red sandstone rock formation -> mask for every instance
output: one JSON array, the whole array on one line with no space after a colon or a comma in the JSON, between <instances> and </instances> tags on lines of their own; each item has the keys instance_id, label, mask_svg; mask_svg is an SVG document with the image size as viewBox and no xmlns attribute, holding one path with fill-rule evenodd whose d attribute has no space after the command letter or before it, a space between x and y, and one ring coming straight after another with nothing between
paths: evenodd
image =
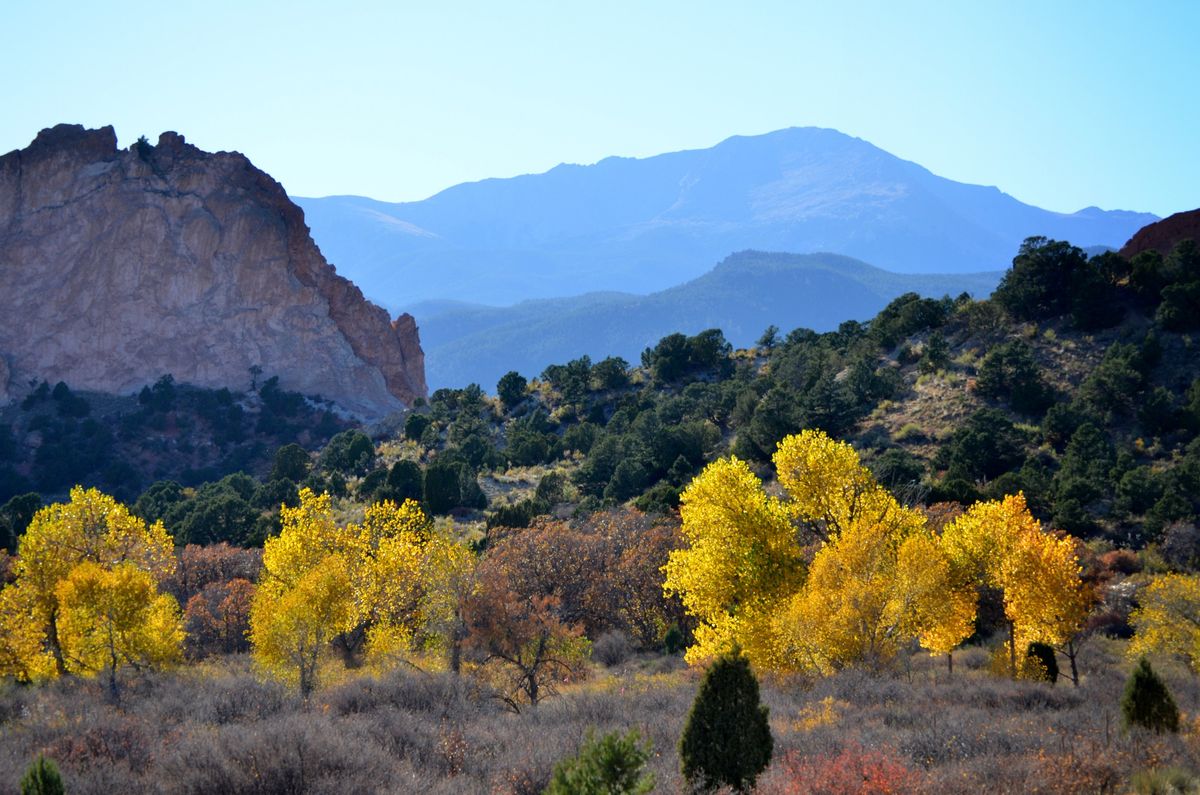
<instances>
[{"instance_id":1,"label":"red sandstone rock formation","mask_svg":"<svg viewBox=\"0 0 1200 795\"><path fill-rule=\"evenodd\" d=\"M118 151L114 129L61 125L41 132L29 147L0 157L0 377L0 403L27 390L30 380L66 381L72 388L129 394L169 372L178 382L210 387L247 387L252 365L261 367L264 378L277 375L283 388L324 397L363 417L378 417L426 394L423 357L414 320L405 314L393 322L383 309L366 301L358 288L334 272L310 237L301 209L291 202L281 186L239 153L205 153L172 132L162 133L156 146L140 144Z\"/></svg>"},{"instance_id":2,"label":"red sandstone rock formation","mask_svg":"<svg viewBox=\"0 0 1200 795\"><path fill-rule=\"evenodd\" d=\"M1157 222L1148 225L1137 231L1119 252L1123 257L1130 258L1146 250L1154 249L1164 256L1170 253L1178 242L1189 238L1200 243L1200 209L1174 214Z\"/></svg>"}]
</instances>

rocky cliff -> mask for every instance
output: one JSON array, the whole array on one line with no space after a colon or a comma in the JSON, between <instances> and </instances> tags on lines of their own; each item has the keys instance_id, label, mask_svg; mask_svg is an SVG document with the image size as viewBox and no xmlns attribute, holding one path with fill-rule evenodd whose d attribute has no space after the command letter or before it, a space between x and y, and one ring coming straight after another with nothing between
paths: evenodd
<instances>
[{"instance_id":1,"label":"rocky cliff","mask_svg":"<svg viewBox=\"0 0 1200 795\"><path fill-rule=\"evenodd\" d=\"M1119 252L1123 257L1130 258L1144 251L1153 249L1165 256L1173 250L1176 244L1184 240L1190 239L1200 242L1200 209L1173 214L1166 218L1143 227L1135 233Z\"/></svg>"},{"instance_id":2,"label":"rocky cliff","mask_svg":"<svg viewBox=\"0 0 1200 795\"><path fill-rule=\"evenodd\" d=\"M0 156L0 377L0 402L23 394L31 381L66 381L71 387L126 394L170 372L178 382L210 387L247 388L252 367L261 367L263 378L277 375L284 389L320 395L363 417L376 417L407 405L426 392L423 357L413 317L404 314L393 322L383 309L366 301L357 286L336 274L311 239L302 210L292 203L281 186L239 153L205 153L172 132L162 133L156 146L144 141L120 151L112 127L93 130L63 124L41 132L29 147Z\"/></svg>"}]
</instances>

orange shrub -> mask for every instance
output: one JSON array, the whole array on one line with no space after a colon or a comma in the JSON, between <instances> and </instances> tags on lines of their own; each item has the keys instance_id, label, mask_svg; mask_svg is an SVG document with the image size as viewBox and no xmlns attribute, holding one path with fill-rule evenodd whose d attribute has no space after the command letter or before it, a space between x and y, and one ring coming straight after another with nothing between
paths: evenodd
<instances>
[{"instance_id":1,"label":"orange shrub","mask_svg":"<svg viewBox=\"0 0 1200 795\"><path fill-rule=\"evenodd\" d=\"M892 748L866 748L854 741L832 756L806 757L792 752L784 759L780 767L765 780L759 790L770 795L889 795L914 792L920 790L924 777L923 773L908 766L903 758Z\"/></svg>"}]
</instances>

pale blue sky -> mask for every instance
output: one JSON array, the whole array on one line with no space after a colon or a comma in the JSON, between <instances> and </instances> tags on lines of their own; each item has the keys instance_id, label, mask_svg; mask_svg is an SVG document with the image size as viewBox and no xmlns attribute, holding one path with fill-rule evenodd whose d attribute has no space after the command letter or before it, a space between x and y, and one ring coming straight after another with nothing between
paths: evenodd
<instances>
[{"instance_id":1,"label":"pale blue sky","mask_svg":"<svg viewBox=\"0 0 1200 795\"><path fill-rule=\"evenodd\" d=\"M113 3L0 0L0 153L25 146L41 128L61 121L115 126L122 144L172 128L205 149L240 149L297 195L359 194L392 201L419 199L460 181L541 171L561 162L589 163L608 155L640 156L711 145L726 137L808 125L838 128L956 180L999 186L1019 199L1055 210L1073 211L1090 204L1166 214L1200 206L1200 2L781 2L340 2L129 2Z\"/></svg>"}]
</instances>

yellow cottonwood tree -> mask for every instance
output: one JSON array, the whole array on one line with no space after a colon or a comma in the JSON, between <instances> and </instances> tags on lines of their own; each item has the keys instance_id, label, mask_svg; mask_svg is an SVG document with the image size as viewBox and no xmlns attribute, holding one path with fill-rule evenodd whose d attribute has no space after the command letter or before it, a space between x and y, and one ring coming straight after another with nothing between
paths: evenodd
<instances>
[{"instance_id":1,"label":"yellow cottonwood tree","mask_svg":"<svg viewBox=\"0 0 1200 795\"><path fill-rule=\"evenodd\" d=\"M932 654L949 655L973 633L977 609L977 599L973 587L956 576L950 559L939 538L923 531L914 534L905 540L899 551L896 565L897 589L914 615L912 624L920 644Z\"/></svg>"},{"instance_id":2,"label":"yellow cottonwood tree","mask_svg":"<svg viewBox=\"0 0 1200 795\"><path fill-rule=\"evenodd\" d=\"M72 488L69 502L50 505L37 512L19 543L15 582L4 589L0 602L0 671L26 680L92 670L87 666L72 666L63 651L67 638L61 626L63 607L59 586L82 564L91 564L105 571L124 566L143 572L157 595L158 584L174 570L173 542L160 522L148 525L113 498L94 489ZM176 635L173 626L155 626L163 635L160 642L168 645Z\"/></svg>"},{"instance_id":3,"label":"yellow cottonwood tree","mask_svg":"<svg viewBox=\"0 0 1200 795\"><path fill-rule=\"evenodd\" d=\"M1200 673L1200 575L1167 574L1155 577L1138 595L1139 607L1132 612L1130 619L1135 631L1128 650L1131 657L1135 659L1147 654L1156 653L1171 655L1184 660L1194 672Z\"/></svg>"},{"instance_id":4,"label":"yellow cottonwood tree","mask_svg":"<svg viewBox=\"0 0 1200 795\"><path fill-rule=\"evenodd\" d=\"M89 561L76 566L57 588L60 615L58 623L64 659L69 671L89 675L105 673L110 691L115 698L118 692L117 671L124 664L134 668L159 667L180 661L184 633L178 605L172 596L158 592L156 583L149 573L130 563L121 563L110 569Z\"/></svg>"},{"instance_id":5,"label":"yellow cottonwood tree","mask_svg":"<svg viewBox=\"0 0 1200 795\"><path fill-rule=\"evenodd\" d=\"M806 583L779 615L779 631L786 640L789 661L797 667L826 672L852 664L880 665L892 659L904 645L914 638L933 653L947 653L970 635L976 605L968 590L956 580L938 540L925 530L925 515L901 505L861 463L858 454L849 444L835 441L822 432L810 430L782 440L774 457L780 483L787 489L789 515L819 543Z\"/></svg>"},{"instance_id":6,"label":"yellow cottonwood tree","mask_svg":"<svg viewBox=\"0 0 1200 795\"><path fill-rule=\"evenodd\" d=\"M779 615L779 629L787 651L786 656L796 667L827 674L853 664L879 667L891 661L902 648L914 638L933 653L948 653L971 634L975 612L975 601L952 581L948 562L934 538L918 528L902 540L883 538L875 526L853 525L818 550L803 588Z\"/></svg>"},{"instance_id":7,"label":"yellow cottonwood tree","mask_svg":"<svg viewBox=\"0 0 1200 795\"><path fill-rule=\"evenodd\" d=\"M1017 650L1035 641L1060 646L1078 630L1086 616L1088 601L1080 576L1080 566L1070 537L1060 538L1045 532L1029 512L1023 494L1006 496L1003 500L977 503L947 526L943 534L943 542L959 580L1001 590L1009 632L1009 666L1015 677L1017 670Z\"/></svg>"},{"instance_id":8,"label":"yellow cottonwood tree","mask_svg":"<svg viewBox=\"0 0 1200 795\"><path fill-rule=\"evenodd\" d=\"M694 663L739 645L757 666L825 671L864 661L879 663L890 659L903 644L916 637L933 652L948 651L969 635L976 605L966 589L958 585L936 539L926 533L924 515L900 505L860 462L854 449L815 430L784 438L773 460L787 499L770 498L747 466L736 459L717 461L696 478L682 496L683 532L689 547L670 554L664 590L680 594L686 609L701 621L687 659ZM806 575L804 561L811 553L813 561Z\"/></svg>"},{"instance_id":9,"label":"yellow cottonwood tree","mask_svg":"<svg viewBox=\"0 0 1200 795\"><path fill-rule=\"evenodd\" d=\"M399 505L387 500L367 507L362 523L336 524L329 496L302 489L298 507L281 509L282 532L264 545L263 571L251 610L251 638L255 657L265 669L297 683L306 695L316 684L318 663L326 650L337 650L348 668L367 663L385 663L394 655L408 650L419 632L433 629L434 612L444 611L443 579L461 575L469 552L435 532L419 506L411 500ZM337 577L345 581L334 588Z\"/></svg>"},{"instance_id":10,"label":"yellow cottonwood tree","mask_svg":"<svg viewBox=\"0 0 1200 795\"><path fill-rule=\"evenodd\" d=\"M281 679L297 686L306 699L318 683L318 666L332 638L350 629L355 619L353 599L347 597L353 589L346 560L341 555L331 554L322 559L320 565L309 569L287 589L260 587L256 592L250 619L250 636L255 658L264 669Z\"/></svg>"},{"instance_id":11,"label":"yellow cottonwood tree","mask_svg":"<svg viewBox=\"0 0 1200 795\"><path fill-rule=\"evenodd\" d=\"M713 462L696 477L681 496L682 531L688 546L672 552L665 567L664 592L679 595L685 607L698 621L694 644L686 651L686 659L692 664L717 656L737 644L755 665L770 667L778 665L778 638L772 624L778 606L796 592L804 578L803 553L782 503L766 495L759 480L744 462L731 457Z\"/></svg>"},{"instance_id":12,"label":"yellow cottonwood tree","mask_svg":"<svg viewBox=\"0 0 1200 795\"><path fill-rule=\"evenodd\" d=\"M464 606L478 590L477 557L467 547L447 539L435 537L429 545L422 565L423 603L424 622L433 637L443 644L450 670L456 674L460 672L463 646L469 632L464 613Z\"/></svg>"}]
</instances>

